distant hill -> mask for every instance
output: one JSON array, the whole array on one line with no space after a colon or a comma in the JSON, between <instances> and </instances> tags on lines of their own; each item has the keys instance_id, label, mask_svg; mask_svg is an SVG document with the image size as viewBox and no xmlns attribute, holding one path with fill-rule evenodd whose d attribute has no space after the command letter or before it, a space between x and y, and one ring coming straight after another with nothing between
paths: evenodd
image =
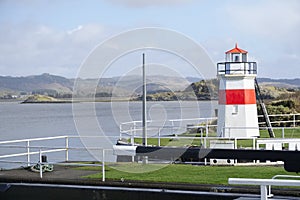
<instances>
[{"instance_id":1,"label":"distant hill","mask_svg":"<svg viewBox=\"0 0 300 200\"><path fill-rule=\"evenodd\" d=\"M141 88L142 84L142 77L136 76L117 77L96 79L68 79L64 77L49 74L45 73L45 74L22 77L0 76L0 97L20 95L37 94L47 95L55 97L71 97L75 81L77 81L78 85L77 95L80 97L88 97L95 93L95 84L96 86L96 96L100 97L103 96L136 96L141 94L142 90ZM184 78L159 75L160 76L151 76L147 77L147 90L149 93L153 93L171 90L172 91L178 91L183 90L191 83Z\"/></svg>"},{"instance_id":2,"label":"distant hill","mask_svg":"<svg viewBox=\"0 0 300 200\"><path fill-rule=\"evenodd\" d=\"M219 81L216 79L211 79L209 80L203 80L191 83L188 87L181 91L167 91L152 93L147 95L147 99L154 101L159 101L164 100L162 101L185 100L214 100L218 99L218 91ZM261 96L264 99L269 100L276 99L280 97L294 95L296 91L300 91L300 79L280 79L276 80L265 78L259 78L258 82L260 86ZM135 100L139 100L142 98L140 97L133 99Z\"/></svg>"},{"instance_id":3,"label":"distant hill","mask_svg":"<svg viewBox=\"0 0 300 200\"><path fill-rule=\"evenodd\" d=\"M22 77L0 76L0 90L22 91L27 92L31 92L37 89L54 89L56 90L70 92L72 88L72 82L64 77L56 76L48 74L41 74L43 75L32 76Z\"/></svg>"},{"instance_id":4,"label":"distant hill","mask_svg":"<svg viewBox=\"0 0 300 200\"><path fill-rule=\"evenodd\" d=\"M262 78L257 78L258 82L259 83L263 85L272 85L276 87L283 88L300 88L300 78L292 79L278 79Z\"/></svg>"},{"instance_id":5,"label":"distant hill","mask_svg":"<svg viewBox=\"0 0 300 200\"><path fill-rule=\"evenodd\" d=\"M0 76L0 98L5 99L13 98L24 95L37 94L46 95L58 98L68 98L72 97L74 84L77 80L78 86L76 95L79 97L88 97L94 95L96 85L96 97L123 97L135 99L139 99L142 93L142 76L132 76L118 77L95 79L70 79L60 76L43 73L45 74L22 77ZM192 99L205 100L218 98L218 81L214 79L204 81L194 77L186 77L188 78L159 75L157 76L147 76L147 91L150 100L172 100L179 98L186 100ZM258 81L266 98L273 98L291 89L292 90L300 88L300 79L280 79L258 78ZM281 90L277 88L285 88Z\"/></svg>"}]
</instances>

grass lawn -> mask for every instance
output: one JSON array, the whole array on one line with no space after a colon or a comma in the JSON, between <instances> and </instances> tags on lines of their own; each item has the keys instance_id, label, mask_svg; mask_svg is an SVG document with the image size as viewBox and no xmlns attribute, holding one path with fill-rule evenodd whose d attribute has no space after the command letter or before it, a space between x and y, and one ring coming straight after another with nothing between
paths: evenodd
<instances>
[{"instance_id":1,"label":"grass lawn","mask_svg":"<svg viewBox=\"0 0 300 200\"><path fill-rule=\"evenodd\" d=\"M146 165L134 163L119 163L117 164L108 164L106 167L106 179L115 180L119 180L123 179L126 180L149 181L160 182L169 182L203 184L214 184L227 185L228 178L271 178L276 175L280 174L285 175L297 175L294 173L286 172L282 166L203 166L191 165L171 164L167 165L155 164L148 164ZM192 134L190 138L180 138L180 136L174 139L168 138L161 138L160 146L177 146L194 145L199 146L202 141L200 142L199 134ZM285 129L285 138L300 138L300 128L294 128L292 129ZM253 140L238 140L238 147L252 147ZM102 178L101 168L86 168L96 170L99 172L87 177L89 178L98 179ZM148 145L158 145L158 138L148 138ZM282 129L273 129L277 138L281 138L282 134ZM260 130L261 138L269 138L268 132L265 130ZM135 138L135 143L142 143L142 138ZM207 141L207 146L209 146L209 141ZM189 136L185 134L184 137Z\"/></svg>"},{"instance_id":2,"label":"grass lawn","mask_svg":"<svg viewBox=\"0 0 300 200\"><path fill-rule=\"evenodd\" d=\"M203 166L191 165L171 164L167 165L155 164L146 164L148 165L133 163L122 163L118 164L113 164L113 166L106 166L106 179L115 180L122 180L120 179L129 180L147 181L160 182L174 182L181 183L204 184L215 184L228 185L228 178L271 178L275 175L279 174L290 175L295 175L295 173L291 173L287 172L280 166ZM82 167L79 169L83 169L96 170L100 172L86 177L94 179L101 179L102 177L101 168L97 167ZM152 171L148 172L143 172L148 170L153 169ZM127 171L134 172L136 173L130 173Z\"/></svg>"}]
</instances>

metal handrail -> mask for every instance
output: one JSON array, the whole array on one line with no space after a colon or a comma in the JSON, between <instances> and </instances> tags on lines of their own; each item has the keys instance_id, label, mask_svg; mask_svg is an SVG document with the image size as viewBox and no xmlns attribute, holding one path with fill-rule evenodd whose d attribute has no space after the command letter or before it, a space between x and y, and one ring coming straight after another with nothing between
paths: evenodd
<instances>
[{"instance_id":1,"label":"metal handrail","mask_svg":"<svg viewBox=\"0 0 300 200\"><path fill-rule=\"evenodd\" d=\"M35 155L39 154L39 160L38 165L46 164L42 162L42 154L47 153L59 152L63 151L74 150L101 150L102 152L102 161L101 165L97 164L72 163L51 162L47 162L47 164L52 164L70 166L101 166L102 168L102 180L104 183L105 179L105 152L113 149L106 149L94 147L68 147L68 146L67 142L65 147L60 147L38 146L29 146L27 142L27 145L5 145L1 145L0 147L3 148L23 148L27 149L27 152L23 153L16 153L4 155L0 155L0 162L9 163L25 163L29 166L32 164L36 164L36 163L30 161L30 155ZM21 142L36 141L42 141L51 139L59 139L64 138L68 139L70 137L68 136L56 136L56 137L34 138L30 139L26 139L7 141L2 141L1 144L17 143ZM19 157L21 156L28 156L27 161L19 161L3 160L3 158L8 158ZM40 178L44 177L43 176L42 168L40 165ZM39 149L39 151L29 151L32 149ZM65 161L69 161L66 153L66 157ZM81 138L76 136L75 136L74 138ZM89 137L90 136L85 136L85 137ZM102 136L97 136L100 137L104 137Z\"/></svg>"},{"instance_id":2,"label":"metal handrail","mask_svg":"<svg viewBox=\"0 0 300 200\"><path fill-rule=\"evenodd\" d=\"M211 117L207 118L200 118L180 119L172 119L168 120L163 124L170 123L170 124L166 126L166 125L161 127L161 131L163 129L181 128L185 128L184 126L180 126L177 124L175 124L175 122L198 121L202 123L205 123L206 128L214 127L217 125L212 125L208 123L212 121L213 120L217 120L217 117ZM120 124L120 137L122 137L122 133L129 133L137 131L143 126L139 125L143 121L131 121L129 122L124 122ZM277 121L271 121L271 124L280 123L292 123L292 127L294 128L300 121L300 119L295 118L300 115L300 113L294 113L292 114L286 114L268 115L273 118L276 117L291 117L291 120ZM147 123L156 122L160 120L158 120L148 120ZM281 127L273 127L273 129L279 128L283 128ZM264 124L264 122L259 122L260 125ZM265 129L265 127L258 127L261 129ZM259 115L258 118L262 117L262 115ZM150 129L150 128L155 126L148 127L149 131ZM156 130L154 129L156 128L152 129L151 130ZM288 128L290 127L286 127L284 128Z\"/></svg>"},{"instance_id":3,"label":"metal handrail","mask_svg":"<svg viewBox=\"0 0 300 200\"><path fill-rule=\"evenodd\" d=\"M267 186L271 185L278 186L296 186L300 187L300 181L294 180L283 180L265 179L261 179L243 178L229 178L228 181L229 184L236 184L241 185L239 184L246 185L258 185L260 186L260 190L261 200L267 200L268 198L268 191Z\"/></svg>"},{"instance_id":4,"label":"metal handrail","mask_svg":"<svg viewBox=\"0 0 300 200\"><path fill-rule=\"evenodd\" d=\"M300 176L292 175L276 175L272 177L273 180L277 178L299 178L300 180ZM269 185L268 193L268 197L272 197L273 195L271 192L271 185Z\"/></svg>"}]
</instances>

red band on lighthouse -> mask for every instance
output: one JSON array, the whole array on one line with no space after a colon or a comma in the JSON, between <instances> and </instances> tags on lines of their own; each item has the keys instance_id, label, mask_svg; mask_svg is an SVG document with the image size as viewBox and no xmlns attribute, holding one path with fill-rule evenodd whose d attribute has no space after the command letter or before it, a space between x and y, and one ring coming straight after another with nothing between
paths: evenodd
<instances>
[{"instance_id":1,"label":"red band on lighthouse","mask_svg":"<svg viewBox=\"0 0 300 200\"><path fill-rule=\"evenodd\" d=\"M252 104L256 104L256 99L255 90L253 89L231 89L227 90L219 90L219 104L228 105L238 105Z\"/></svg>"}]
</instances>

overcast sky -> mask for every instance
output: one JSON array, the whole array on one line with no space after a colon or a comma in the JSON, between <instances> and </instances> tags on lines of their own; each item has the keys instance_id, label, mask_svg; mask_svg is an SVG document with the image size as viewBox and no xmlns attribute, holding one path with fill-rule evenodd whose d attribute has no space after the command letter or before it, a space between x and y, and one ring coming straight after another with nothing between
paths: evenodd
<instances>
[{"instance_id":1,"label":"overcast sky","mask_svg":"<svg viewBox=\"0 0 300 200\"><path fill-rule=\"evenodd\" d=\"M135 28L150 27L160 27L177 31L191 38L201 45L215 63L223 61L224 57L224 52L234 47L236 41L240 48L247 50L251 61L258 61L259 77L282 78L300 78L300 0L253 0L249 1L231 0L85 0L0 0L0 76L23 76L49 73L72 78L76 76L82 62L97 45L115 35ZM117 67L113 67L107 76L119 75ZM123 62L118 65L124 65L130 63L130 58ZM193 76L193 72L187 70L185 76ZM168 54L165 59L173 59ZM134 59L134 55L127 57Z\"/></svg>"}]
</instances>

